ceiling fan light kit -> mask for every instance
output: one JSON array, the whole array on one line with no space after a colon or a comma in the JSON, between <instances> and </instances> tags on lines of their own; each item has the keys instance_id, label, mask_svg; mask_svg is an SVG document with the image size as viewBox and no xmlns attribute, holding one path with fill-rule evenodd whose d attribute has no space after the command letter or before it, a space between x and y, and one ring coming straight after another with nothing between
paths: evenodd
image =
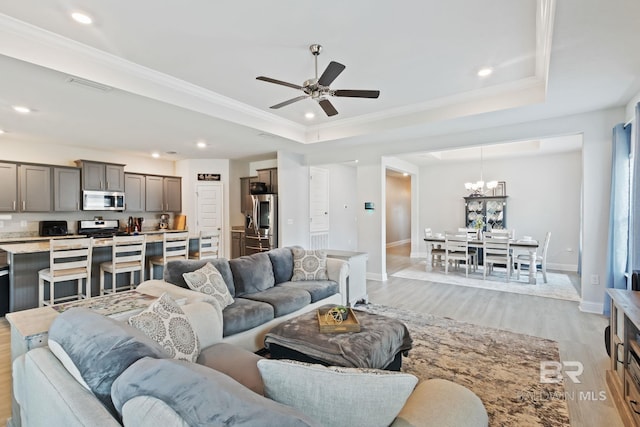
<instances>
[{"instance_id":1,"label":"ceiling fan light kit","mask_svg":"<svg viewBox=\"0 0 640 427\"><path fill-rule=\"evenodd\" d=\"M303 99L310 98L316 100L327 116L331 117L338 114L338 112L328 98L329 96L342 97L367 98L378 98L381 92L377 90L356 90L352 89L344 90L333 90L329 88L331 84L344 70L346 66L332 60L318 79L318 67L317 58L322 50L322 46L318 44L312 44L309 48L315 60L315 78L309 79L304 82L302 86L287 82L263 76L259 76L255 79L267 82L281 85L296 89L302 90L305 94L274 105L269 108L274 109L278 109Z\"/></svg>"}]
</instances>

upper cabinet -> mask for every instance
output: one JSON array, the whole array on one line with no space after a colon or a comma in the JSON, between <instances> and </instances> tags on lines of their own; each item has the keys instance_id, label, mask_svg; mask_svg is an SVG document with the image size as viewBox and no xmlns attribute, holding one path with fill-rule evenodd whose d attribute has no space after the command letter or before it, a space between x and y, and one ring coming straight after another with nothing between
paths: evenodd
<instances>
[{"instance_id":1,"label":"upper cabinet","mask_svg":"<svg viewBox=\"0 0 640 427\"><path fill-rule=\"evenodd\" d=\"M145 211L145 175L125 173L125 211L132 212L141 212Z\"/></svg>"},{"instance_id":2,"label":"upper cabinet","mask_svg":"<svg viewBox=\"0 0 640 427\"><path fill-rule=\"evenodd\" d=\"M124 165L105 163L83 160L79 160L75 162L82 167L82 190L111 191L125 191Z\"/></svg>"},{"instance_id":3,"label":"upper cabinet","mask_svg":"<svg viewBox=\"0 0 640 427\"><path fill-rule=\"evenodd\" d=\"M165 208L164 210L167 212L179 212L182 210L181 201L181 178L177 177L164 177L163 182L163 192Z\"/></svg>"},{"instance_id":4,"label":"upper cabinet","mask_svg":"<svg viewBox=\"0 0 640 427\"><path fill-rule=\"evenodd\" d=\"M54 180L53 191L54 207L54 211L64 211L68 212L80 210L80 199L81 195L80 180L80 169L76 168L53 167Z\"/></svg>"},{"instance_id":5,"label":"upper cabinet","mask_svg":"<svg viewBox=\"0 0 640 427\"><path fill-rule=\"evenodd\" d=\"M51 167L40 165L19 165L20 187L20 200L19 207L21 212L47 212L51 211Z\"/></svg>"},{"instance_id":6,"label":"upper cabinet","mask_svg":"<svg viewBox=\"0 0 640 427\"><path fill-rule=\"evenodd\" d=\"M181 178L177 177L147 176L145 178L146 191L145 202L146 212L179 212L182 210L181 203Z\"/></svg>"},{"instance_id":7,"label":"upper cabinet","mask_svg":"<svg viewBox=\"0 0 640 427\"><path fill-rule=\"evenodd\" d=\"M252 203L250 191L250 184L258 181L257 175L256 177L244 177L240 178L241 184L240 188L241 194L241 212L246 215L252 211Z\"/></svg>"},{"instance_id":8,"label":"upper cabinet","mask_svg":"<svg viewBox=\"0 0 640 427\"><path fill-rule=\"evenodd\" d=\"M17 210L18 192L18 184L17 165L13 163L0 163L0 182L2 182L2 186L0 188L0 212L14 212Z\"/></svg>"},{"instance_id":9,"label":"upper cabinet","mask_svg":"<svg viewBox=\"0 0 640 427\"><path fill-rule=\"evenodd\" d=\"M278 193L278 175L277 168L269 168L267 169L263 169L257 170L257 182L264 182L266 185L269 193Z\"/></svg>"}]
</instances>

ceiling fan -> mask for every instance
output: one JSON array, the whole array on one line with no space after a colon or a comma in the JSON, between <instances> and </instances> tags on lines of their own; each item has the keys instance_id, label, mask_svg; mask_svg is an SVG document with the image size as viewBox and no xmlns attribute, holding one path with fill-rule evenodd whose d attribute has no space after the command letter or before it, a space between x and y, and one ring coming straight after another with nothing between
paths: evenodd
<instances>
[{"instance_id":1,"label":"ceiling fan","mask_svg":"<svg viewBox=\"0 0 640 427\"><path fill-rule=\"evenodd\" d=\"M315 78L309 79L304 82L302 86L259 75L256 79L297 89L302 90L305 94L274 105L269 108L273 109L277 109L309 97L316 100L324 111L327 116L333 116L339 113L327 98L328 96L366 98L378 98L380 93L378 90L332 90L329 86L342 72L346 66L332 60L318 79L318 69L317 58L323 47L318 44L312 44L309 48L315 59Z\"/></svg>"}]
</instances>

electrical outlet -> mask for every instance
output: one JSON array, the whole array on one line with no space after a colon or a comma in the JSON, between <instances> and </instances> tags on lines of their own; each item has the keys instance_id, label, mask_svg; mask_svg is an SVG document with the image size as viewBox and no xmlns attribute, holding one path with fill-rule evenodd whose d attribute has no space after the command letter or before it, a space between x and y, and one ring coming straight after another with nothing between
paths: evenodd
<instances>
[{"instance_id":1,"label":"electrical outlet","mask_svg":"<svg viewBox=\"0 0 640 427\"><path fill-rule=\"evenodd\" d=\"M597 274L592 274L591 277L591 284L594 285L598 285L600 284L599 275Z\"/></svg>"}]
</instances>

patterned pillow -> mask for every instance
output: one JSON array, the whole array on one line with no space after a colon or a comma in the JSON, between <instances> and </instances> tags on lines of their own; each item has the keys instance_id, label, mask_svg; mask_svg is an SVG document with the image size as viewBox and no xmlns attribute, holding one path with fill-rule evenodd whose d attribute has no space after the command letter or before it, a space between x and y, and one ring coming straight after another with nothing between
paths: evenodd
<instances>
[{"instance_id":1,"label":"patterned pillow","mask_svg":"<svg viewBox=\"0 0 640 427\"><path fill-rule=\"evenodd\" d=\"M413 391L418 381L414 375L388 371L369 369L333 367L291 361L262 359L257 364L264 383L265 396L275 401L294 408L327 426L340 426L360 425L370 427L389 426L403 407L406 401ZM318 395L328 397L320 400ZM326 403L329 398L332 404Z\"/></svg>"},{"instance_id":2,"label":"patterned pillow","mask_svg":"<svg viewBox=\"0 0 640 427\"><path fill-rule=\"evenodd\" d=\"M185 313L167 293L163 293L158 300L152 303L149 307L139 314L129 318L129 324L140 330L163 347L166 352L173 358L195 362L199 356L200 346L197 336Z\"/></svg>"},{"instance_id":3,"label":"patterned pillow","mask_svg":"<svg viewBox=\"0 0 640 427\"><path fill-rule=\"evenodd\" d=\"M204 266L199 269L192 272L183 273L183 277L188 286L193 290L212 296L219 302L220 309L224 309L227 305L233 304L234 300L230 293L220 272L211 263L207 262Z\"/></svg>"},{"instance_id":4,"label":"patterned pillow","mask_svg":"<svg viewBox=\"0 0 640 427\"><path fill-rule=\"evenodd\" d=\"M319 280L327 280L328 278L326 264L326 252L322 250L305 250L299 247L293 247L292 249L294 261L293 270L293 275L290 281Z\"/></svg>"}]
</instances>

